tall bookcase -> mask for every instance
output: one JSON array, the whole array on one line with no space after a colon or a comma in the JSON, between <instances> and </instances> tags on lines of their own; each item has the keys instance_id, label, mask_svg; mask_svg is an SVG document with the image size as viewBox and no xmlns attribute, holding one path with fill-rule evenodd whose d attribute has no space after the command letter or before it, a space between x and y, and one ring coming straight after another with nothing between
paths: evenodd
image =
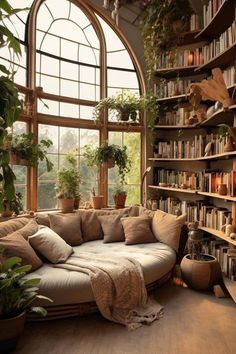
<instances>
[{"instance_id":1,"label":"tall bookcase","mask_svg":"<svg viewBox=\"0 0 236 354\"><path fill-rule=\"evenodd\" d=\"M236 127L236 105L230 106L228 110L216 108L205 120L187 124L183 117L175 123L176 119L172 117L172 112L176 110L176 106L183 108L187 105L186 96L184 92L184 85L181 80L191 80L200 81L204 77L210 76L212 68L218 67L225 71L228 91L232 94L236 88L236 76L235 72L236 54L236 5L235 0L211 0L203 9L205 25L201 31L187 34L182 44L184 49L199 46L203 48L202 53L205 61L196 66L191 57L187 66L160 68L156 70L157 84L157 94L164 78L166 82L166 91L170 94L158 99L158 103L165 106L171 117L167 124L163 118L155 127L156 142L153 146L148 148L147 164L152 165L154 173L148 180L147 195L160 200L166 198L168 207L177 197L180 205L196 205L196 212L189 213L190 220L200 216L198 206L204 205L215 206L215 213L221 213L227 217L232 216L234 226L236 226L236 199L234 173L236 174L236 151L229 152L219 151L211 153L204 157L204 147L205 137L217 136L218 125L224 123ZM221 195L215 191L209 190L209 185L206 181L208 171L218 171L223 171L229 187L227 195ZM225 232L219 227L209 227L209 222L204 224L201 219L201 229L211 235L228 242L231 248L236 248L236 241L226 236ZM177 84L181 83L182 92L174 92L172 96L168 89L168 82L178 77ZM236 303L236 282L225 278L225 283L232 297ZM188 181L180 186L176 181L176 175L182 171L183 181ZM163 142L165 153L154 153L155 144L159 147ZM195 142L195 150L198 145L198 153L190 149L187 142ZM173 170L174 180L171 184L164 179L171 174ZM226 41L227 31L233 31L230 39ZM214 105L214 102L207 102L207 106ZM199 183L199 175L203 179ZM182 137L178 137L180 130ZM189 185L193 182L195 187ZM182 151L176 152L176 148ZM171 171L166 173L165 169ZM225 209L229 210L228 214ZM177 143L180 141L185 143ZM187 172L184 176L183 172Z\"/></svg>"}]
</instances>

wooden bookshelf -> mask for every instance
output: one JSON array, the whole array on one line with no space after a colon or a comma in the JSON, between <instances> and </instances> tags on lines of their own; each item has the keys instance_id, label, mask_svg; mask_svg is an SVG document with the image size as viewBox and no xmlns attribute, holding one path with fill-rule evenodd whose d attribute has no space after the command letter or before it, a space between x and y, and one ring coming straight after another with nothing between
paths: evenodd
<instances>
[{"instance_id":1,"label":"wooden bookshelf","mask_svg":"<svg viewBox=\"0 0 236 354\"><path fill-rule=\"evenodd\" d=\"M223 33L230 25L233 22L234 18L234 7L235 1L233 0L225 0L219 8L215 15L211 20L206 27L205 27L197 34L195 38L199 40L204 39L214 39L219 37L221 33Z\"/></svg>"},{"instance_id":2,"label":"wooden bookshelf","mask_svg":"<svg viewBox=\"0 0 236 354\"><path fill-rule=\"evenodd\" d=\"M198 126L198 124L194 124L192 125L155 125L154 128L159 129L192 129Z\"/></svg>"},{"instance_id":3,"label":"wooden bookshelf","mask_svg":"<svg viewBox=\"0 0 236 354\"><path fill-rule=\"evenodd\" d=\"M147 159L150 161L171 161L171 162L175 161L179 162L180 161L194 162L196 161L215 160L232 158L236 157L236 151L231 151L233 152L225 152L225 153L208 156L205 156L197 158L171 158L153 157Z\"/></svg>"},{"instance_id":4,"label":"wooden bookshelf","mask_svg":"<svg viewBox=\"0 0 236 354\"><path fill-rule=\"evenodd\" d=\"M155 71L155 75L161 77L168 79L173 78L174 78L178 75L182 77L187 76L192 76L196 74L196 68L197 70L198 66L187 66L185 67L181 67L157 69Z\"/></svg>"},{"instance_id":5,"label":"wooden bookshelf","mask_svg":"<svg viewBox=\"0 0 236 354\"><path fill-rule=\"evenodd\" d=\"M233 300L234 300L235 303L236 301L236 281L233 281L228 278L223 273L223 278L224 284Z\"/></svg>"},{"instance_id":6,"label":"wooden bookshelf","mask_svg":"<svg viewBox=\"0 0 236 354\"><path fill-rule=\"evenodd\" d=\"M214 127L220 124L225 123L231 125L233 124L234 115L233 111L235 108L235 104L228 109L229 110L221 109L217 111L208 118L202 122L201 122L200 126L202 127L206 126L210 126Z\"/></svg>"},{"instance_id":7,"label":"wooden bookshelf","mask_svg":"<svg viewBox=\"0 0 236 354\"><path fill-rule=\"evenodd\" d=\"M173 192L183 193L192 194L197 194L197 190L185 189L178 188L166 187L157 186L153 185L149 185L148 187L154 189L166 191Z\"/></svg>"},{"instance_id":8,"label":"wooden bookshelf","mask_svg":"<svg viewBox=\"0 0 236 354\"><path fill-rule=\"evenodd\" d=\"M161 98L156 99L158 100L156 101L160 103L163 102L168 102L166 103L171 102L180 101L184 101L188 100L189 94L182 94L180 95L173 96Z\"/></svg>"},{"instance_id":9,"label":"wooden bookshelf","mask_svg":"<svg viewBox=\"0 0 236 354\"><path fill-rule=\"evenodd\" d=\"M204 192L198 191L197 193L198 195L202 195L208 197L220 199L222 199L226 201L236 202L236 197L232 197L227 195L219 195L218 193L214 193Z\"/></svg>"},{"instance_id":10,"label":"wooden bookshelf","mask_svg":"<svg viewBox=\"0 0 236 354\"><path fill-rule=\"evenodd\" d=\"M201 227L199 226L198 228L203 231L211 234L212 235L213 235L221 239L227 241L225 242L229 242L235 246L236 246L236 240L231 239L225 235L225 233L221 231L211 228L205 227Z\"/></svg>"}]
</instances>

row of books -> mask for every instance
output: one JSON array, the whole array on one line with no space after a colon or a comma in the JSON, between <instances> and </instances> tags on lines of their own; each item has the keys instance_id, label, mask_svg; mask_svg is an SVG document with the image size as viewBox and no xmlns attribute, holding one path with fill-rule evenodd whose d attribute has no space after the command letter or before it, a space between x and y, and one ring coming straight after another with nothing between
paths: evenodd
<instances>
[{"instance_id":1,"label":"row of books","mask_svg":"<svg viewBox=\"0 0 236 354\"><path fill-rule=\"evenodd\" d=\"M191 222L195 221L199 219L199 208L197 204L198 202L189 201L183 200L179 200L178 198L168 197L160 197L158 201L158 208L161 210L170 214L174 214L175 215L177 210L180 210L182 214L186 214L187 216L187 222Z\"/></svg>"},{"instance_id":2,"label":"row of books","mask_svg":"<svg viewBox=\"0 0 236 354\"><path fill-rule=\"evenodd\" d=\"M231 280L235 281L236 279L236 249L234 249L230 248L229 244L226 242L222 240L218 239L209 238L209 240L204 240L202 243L202 253L209 254L213 255L218 261L221 267L222 272Z\"/></svg>"},{"instance_id":3,"label":"row of books","mask_svg":"<svg viewBox=\"0 0 236 354\"><path fill-rule=\"evenodd\" d=\"M223 73L224 80L226 84L226 86L230 86L236 83L236 61L234 65L235 66L232 66L224 70Z\"/></svg>"},{"instance_id":4,"label":"row of books","mask_svg":"<svg viewBox=\"0 0 236 354\"><path fill-rule=\"evenodd\" d=\"M215 15L219 8L226 0L210 0L208 3L208 4L203 5L203 26L206 27L210 22Z\"/></svg>"},{"instance_id":5,"label":"row of books","mask_svg":"<svg viewBox=\"0 0 236 354\"><path fill-rule=\"evenodd\" d=\"M214 39L210 44L203 46L202 50L203 58L204 63L205 63L224 51L231 46L236 42L236 21L234 21L230 27L223 33L221 35L218 39Z\"/></svg>"},{"instance_id":6,"label":"row of books","mask_svg":"<svg viewBox=\"0 0 236 354\"><path fill-rule=\"evenodd\" d=\"M209 156L211 155L220 154L224 152L224 147L227 141L227 137L223 137L218 134L208 134L205 136L201 135L195 135L193 140L181 140L159 141L155 142L154 147L154 157L171 158L199 158L205 156L205 150L206 146L210 143L210 150L208 154ZM183 119L175 119L176 123L184 124ZM166 120L169 122L169 119Z\"/></svg>"},{"instance_id":7,"label":"row of books","mask_svg":"<svg viewBox=\"0 0 236 354\"><path fill-rule=\"evenodd\" d=\"M162 116L158 117L158 124L161 125L183 125L187 124L188 118L190 117L191 113L191 109L190 109L186 107L180 107L176 110L168 111L166 111Z\"/></svg>"},{"instance_id":8,"label":"row of books","mask_svg":"<svg viewBox=\"0 0 236 354\"><path fill-rule=\"evenodd\" d=\"M190 31L196 31L201 29L202 27L202 17L196 14L192 14L190 20Z\"/></svg>"},{"instance_id":9,"label":"row of books","mask_svg":"<svg viewBox=\"0 0 236 354\"><path fill-rule=\"evenodd\" d=\"M162 54L158 60L156 69L159 69L177 67L198 66L203 64L203 57L202 48L196 48L192 50L181 50L179 49L175 51L167 52Z\"/></svg>"},{"instance_id":10,"label":"row of books","mask_svg":"<svg viewBox=\"0 0 236 354\"><path fill-rule=\"evenodd\" d=\"M233 197L236 196L236 171L223 172L213 171L200 171L196 172L186 171L179 171L154 167L153 171L153 184L157 186L163 186L202 191L200 192L214 193L218 193L219 186L223 184L225 185L226 191L225 195Z\"/></svg>"},{"instance_id":11,"label":"row of books","mask_svg":"<svg viewBox=\"0 0 236 354\"><path fill-rule=\"evenodd\" d=\"M193 81L189 79L179 79L177 80L168 80L170 81L165 80L154 85L154 91L157 96L161 98L174 96L184 94L186 93L187 89L189 86Z\"/></svg>"}]
</instances>

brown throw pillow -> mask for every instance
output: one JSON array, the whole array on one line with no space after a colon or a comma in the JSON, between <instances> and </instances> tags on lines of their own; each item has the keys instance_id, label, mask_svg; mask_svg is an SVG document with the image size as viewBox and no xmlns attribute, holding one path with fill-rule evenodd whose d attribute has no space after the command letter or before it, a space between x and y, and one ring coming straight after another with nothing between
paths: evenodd
<instances>
[{"instance_id":1,"label":"brown throw pillow","mask_svg":"<svg viewBox=\"0 0 236 354\"><path fill-rule=\"evenodd\" d=\"M51 262L54 263L65 262L68 258L73 252L73 248L66 243L61 237L48 227L42 226L35 234L29 237L29 242L32 247Z\"/></svg>"},{"instance_id":2,"label":"brown throw pillow","mask_svg":"<svg viewBox=\"0 0 236 354\"><path fill-rule=\"evenodd\" d=\"M12 233L17 230L20 229L26 225L31 219L23 217L19 217L11 220L4 221L0 223L0 238Z\"/></svg>"},{"instance_id":3,"label":"brown throw pillow","mask_svg":"<svg viewBox=\"0 0 236 354\"><path fill-rule=\"evenodd\" d=\"M30 236L37 232L39 227L37 223L34 219L31 219L25 226L18 230L19 233L27 240L29 236Z\"/></svg>"},{"instance_id":4,"label":"brown throw pillow","mask_svg":"<svg viewBox=\"0 0 236 354\"><path fill-rule=\"evenodd\" d=\"M156 210L152 220L152 229L153 233L158 241L162 242L168 245L172 248L177 252L178 250L181 231L181 229L184 224L186 220L186 214L177 217L174 215L166 213L160 210Z\"/></svg>"},{"instance_id":5,"label":"brown throw pillow","mask_svg":"<svg viewBox=\"0 0 236 354\"><path fill-rule=\"evenodd\" d=\"M98 216L109 215L117 215L124 216L129 213L129 208L123 208L125 209L113 210L79 210L78 213L80 215L82 223L81 227L82 231L82 236L84 241L90 241L99 239L103 239L103 230L100 222L98 218Z\"/></svg>"},{"instance_id":6,"label":"brown throw pillow","mask_svg":"<svg viewBox=\"0 0 236 354\"><path fill-rule=\"evenodd\" d=\"M146 216L139 216L137 217L133 217L121 218L121 221L124 229L125 239L125 244L128 245L143 243L147 243L156 242L155 236L153 234L151 228L151 221L152 219Z\"/></svg>"},{"instance_id":7,"label":"brown throw pillow","mask_svg":"<svg viewBox=\"0 0 236 354\"><path fill-rule=\"evenodd\" d=\"M36 222L40 225L44 225L45 226L50 227L50 222L48 214L37 214L35 218Z\"/></svg>"},{"instance_id":8,"label":"brown throw pillow","mask_svg":"<svg viewBox=\"0 0 236 354\"><path fill-rule=\"evenodd\" d=\"M66 243L72 246L80 245L83 241L81 231L81 220L77 212L74 214L49 214L50 226L51 229L58 234L61 238L65 240Z\"/></svg>"},{"instance_id":9,"label":"brown throw pillow","mask_svg":"<svg viewBox=\"0 0 236 354\"><path fill-rule=\"evenodd\" d=\"M104 243L123 241L125 240L123 227L121 221L121 216L119 215L105 215L101 216L97 216L101 224L104 235Z\"/></svg>"},{"instance_id":10,"label":"brown throw pillow","mask_svg":"<svg viewBox=\"0 0 236 354\"><path fill-rule=\"evenodd\" d=\"M14 256L16 256L22 258L22 265L32 265L32 271L37 269L43 265L43 263L30 245L28 241L24 239L24 238L20 233L19 231L15 231L15 232L4 237L0 238L0 245L4 247L4 258L8 258Z\"/></svg>"}]
</instances>

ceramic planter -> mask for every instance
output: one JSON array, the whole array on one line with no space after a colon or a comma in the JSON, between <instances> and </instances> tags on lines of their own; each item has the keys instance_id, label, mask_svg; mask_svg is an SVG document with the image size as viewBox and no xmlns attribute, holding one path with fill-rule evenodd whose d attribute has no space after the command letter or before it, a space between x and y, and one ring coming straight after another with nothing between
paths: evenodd
<instances>
[{"instance_id":1,"label":"ceramic planter","mask_svg":"<svg viewBox=\"0 0 236 354\"><path fill-rule=\"evenodd\" d=\"M104 207L104 196L100 195L96 195L98 196L93 196L92 199L93 208L96 209L100 209Z\"/></svg>"},{"instance_id":2,"label":"ceramic planter","mask_svg":"<svg viewBox=\"0 0 236 354\"><path fill-rule=\"evenodd\" d=\"M74 208L74 198L59 198L59 199L61 210L64 214L65 213L73 212Z\"/></svg>"},{"instance_id":3,"label":"ceramic planter","mask_svg":"<svg viewBox=\"0 0 236 354\"><path fill-rule=\"evenodd\" d=\"M26 316L26 315L25 311L23 313L15 317L8 319L0 319L0 353L3 354L9 353L11 351L15 348L19 337L23 330Z\"/></svg>"},{"instance_id":4,"label":"ceramic planter","mask_svg":"<svg viewBox=\"0 0 236 354\"><path fill-rule=\"evenodd\" d=\"M123 194L117 194L113 195L113 197L115 204L115 208L117 209L124 208L125 206L126 198L126 194L122 193Z\"/></svg>"}]
</instances>

